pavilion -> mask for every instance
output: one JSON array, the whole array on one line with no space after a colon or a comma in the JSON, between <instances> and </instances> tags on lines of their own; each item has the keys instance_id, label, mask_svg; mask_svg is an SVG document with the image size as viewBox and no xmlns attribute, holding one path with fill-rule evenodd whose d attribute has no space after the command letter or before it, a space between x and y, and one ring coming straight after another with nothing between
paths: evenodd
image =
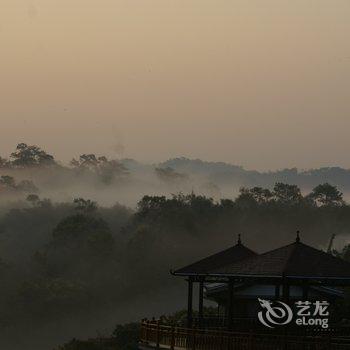
<instances>
[{"instance_id":1,"label":"pavilion","mask_svg":"<svg viewBox=\"0 0 350 350\"><path fill-rule=\"evenodd\" d=\"M345 261L330 254L314 248L301 242L298 231L295 241L288 245L267 252L262 254L258 254L243 245L240 236L235 246L205 258L192 264L172 272L173 275L185 277L188 283L187 322L187 327L191 328L193 324L193 284L198 282L199 290L198 314L199 324L203 324L203 302L204 296L209 299L214 300L224 309L225 325L228 329L233 329L234 317L243 317L245 312L249 314L246 308L242 311L242 289L245 297L250 293L256 304L258 295L273 297L277 300L282 300L287 303L297 299L301 300L316 299L322 296L323 300L333 301L343 296L343 291L334 287L350 286L350 263Z\"/></svg>"}]
</instances>

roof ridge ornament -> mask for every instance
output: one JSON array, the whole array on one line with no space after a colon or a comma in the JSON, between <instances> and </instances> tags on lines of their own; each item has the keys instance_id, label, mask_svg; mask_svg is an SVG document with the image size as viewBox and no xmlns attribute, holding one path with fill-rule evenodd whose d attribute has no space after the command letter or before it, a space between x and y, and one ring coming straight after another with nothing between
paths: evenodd
<instances>
[{"instance_id":1,"label":"roof ridge ornament","mask_svg":"<svg viewBox=\"0 0 350 350\"><path fill-rule=\"evenodd\" d=\"M241 238L241 234L238 234L237 245L241 245L242 243Z\"/></svg>"},{"instance_id":2,"label":"roof ridge ornament","mask_svg":"<svg viewBox=\"0 0 350 350\"><path fill-rule=\"evenodd\" d=\"M296 238L295 242L298 243L300 243L300 232L298 229L296 232Z\"/></svg>"}]
</instances>

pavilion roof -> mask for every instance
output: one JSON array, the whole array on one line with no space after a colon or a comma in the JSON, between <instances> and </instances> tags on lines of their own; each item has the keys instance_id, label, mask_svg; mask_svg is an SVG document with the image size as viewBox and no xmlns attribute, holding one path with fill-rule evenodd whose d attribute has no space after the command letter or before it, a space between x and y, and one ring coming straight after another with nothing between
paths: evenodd
<instances>
[{"instance_id":1,"label":"pavilion roof","mask_svg":"<svg viewBox=\"0 0 350 350\"><path fill-rule=\"evenodd\" d=\"M173 272L174 275L180 275L203 274L207 274L218 270L227 266L231 266L235 263L242 260L252 257L256 256L257 254L242 244L239 237L237 244L225 250L219 252L189 265L179 269Z\"/></svg>"},{"instance_id":2,"label":"pavilion roof","mask_svg":"<svg viewBox=\"0 0 350 350\"><path fill-rule=\"evenodd\" d=\"M280 277L303 278L350 279L350 264L344 260L300 242L299 236L297 240L293 243L271 251L229 264L211 271L213 273L223 275L269 277Z\"/></svg>"}]
</instances>

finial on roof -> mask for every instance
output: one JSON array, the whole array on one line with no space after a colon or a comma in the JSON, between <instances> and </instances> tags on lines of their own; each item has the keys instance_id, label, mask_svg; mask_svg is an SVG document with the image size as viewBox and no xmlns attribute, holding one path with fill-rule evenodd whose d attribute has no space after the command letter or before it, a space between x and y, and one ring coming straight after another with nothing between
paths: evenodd
<instances>
[{"instance_id":1,"label":"finial on roof","mask_svg":"<svg viewBox=\"0 0 350 350\"><path fill-rule=\"evenodd\" d=\"M300 241L300 232L301 231L297 230L296 235L296 242L299 243Z\"/></svg>"},{"instance_id":2,"label":"finial on roof","mask_svg":"<svg viewBox=\"0 0 350 350\"><path fill-rule=\"evenodd\" d=\"M241 241L241 234L238 234L238 238L237 243L239 246L242 242Z\"/></svg>"}]
</instances>

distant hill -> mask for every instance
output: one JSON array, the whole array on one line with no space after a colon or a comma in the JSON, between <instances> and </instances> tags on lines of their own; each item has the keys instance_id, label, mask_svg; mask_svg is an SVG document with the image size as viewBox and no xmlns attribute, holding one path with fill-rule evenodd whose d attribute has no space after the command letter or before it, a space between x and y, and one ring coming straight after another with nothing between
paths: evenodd
<instances>
[{"instance_id":1,"label":"distant hill","mask_svg":"<svg viewBox=\"0 0 350 350\"><path fill-rule=\"evenodd\" d=\"M257 186L272 189L276 182L280 182L297 185L304 193L308 192L318 185L326 182L336 186L343 192L346 200L350 200L350 170L338 167L326 167L315 169L303 170L292 168L264 172L253 170L248 170L239 165L222 162L210 161L182 157L174 158L155 164L143 162L128 158L122 159L112 159L103 155L89 154L82 154L73 158L69 164L65 164L58 160L38 146L19 143L13 152L4 157L0 157L0 190L1 194L0 203L8 200L23 199L29 194L36 193L42 198L49 198L57 200L65 200L77 197L89 198L105 205L110 205L116 201L129 206L134 207L143 195L161 195L170 196L175 193L188 193L193 192L213 198L217 200L224 198L235 198L239 192L240 187L252 187Z\"/></svg>"},{"instance_id":2,"label":"distant hill","mask_svg":"<svg viewBox=\"0 0 350 350\"><path fill-rule=\"evenodd\" d=\"M316 169L304 170L299 170L296 168L289 168L275 171L263 172L249 170L245 170L243 167L222 162L215 162L205 161L198 159L190 159L182 157L168 160L159 164L158 167L170 167L179 172L183 172L188 174L205 176L210 181L220 186L234 185L249 186L260 186L271 187L277 182L282 182L296 184L304 189L308 189L325 182L338 186L342 191L350 191L350 170L339 167L324 167Z\"/></svg>"},{"instance_id":3,"label":"distant hill","mask_svg":"<svg viewBox=\"0 0 350 350\"><path fill-rule=\"evenodd\" d=\"M223 162L215 162L205 161L198 159L191 159L183 157L179 157L181 158L176 158L170 159L164 162L159 164L159 166L164 167L171 167L177 170L197 174L202 174L223 173L227 172L234 173L243 173L247 171L240 166L234 165Z\"/></svg>"}]
</instances>

